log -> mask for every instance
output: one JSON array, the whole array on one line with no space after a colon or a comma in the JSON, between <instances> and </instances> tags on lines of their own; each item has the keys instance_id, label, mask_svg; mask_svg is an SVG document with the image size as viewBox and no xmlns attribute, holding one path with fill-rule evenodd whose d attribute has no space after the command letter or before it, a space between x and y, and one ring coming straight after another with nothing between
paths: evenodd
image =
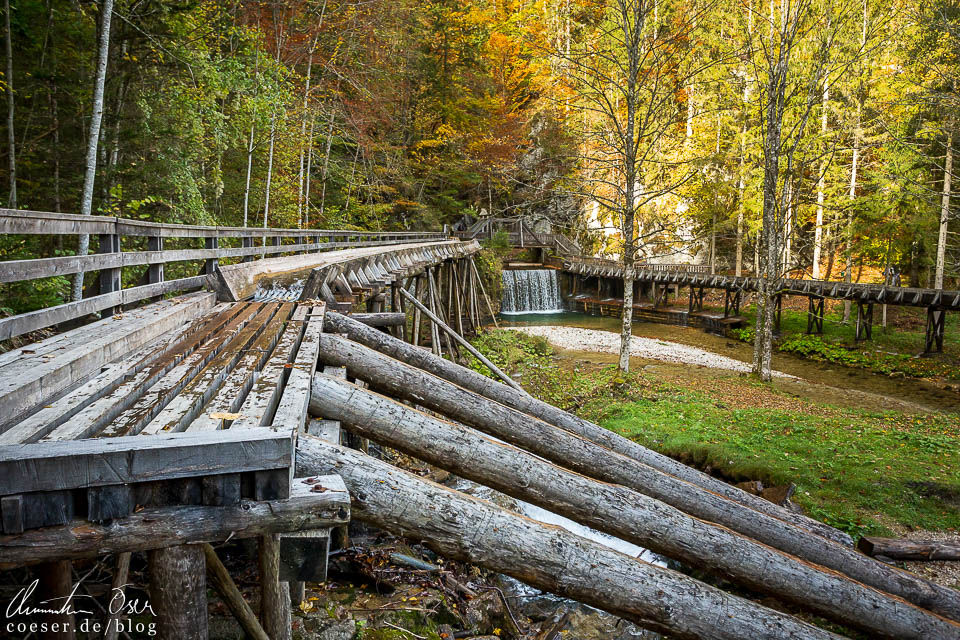
<instances>
[{"instance_id":1,"label":"log","mask_svg":"<svg viewBox=\"0 0 960 640\"><path fill-rule=\"evenodd\" d=\"M259 538L258 562L260 585L260 617L263 628L272 640L290 640L292 636L292 625L289 583L279 581L280 557L280 534L268 534Z\"/></svg>"},{"instance_id":2,"label":"log","mask_svg":"<svg viewBox=\"0 0 960 640\"><path fill-rule=\"evenodd\" d=\"M499 328L496 318L496 314L495 314L482 282L482 278L479 273L472 255L468 258L474 274L474 275L479 286L492 320L496 328Z\"/></svg>"},{"instance_id":3,"label":"log","mask_svg":"<svg viewBox=\"0 0 960 640\"><path fill-rule=\"evenodd\" d=\"M297 459L300 469L323 474L332 470L341 474L353 498L353 514L361 520L399 535L421 540L436 553L455 560L472 563L511 576L537 588L586 603L650 629L677 638L743 639L834 638L839 636L706 585L674 571L637 560L555 526L540 523L418 477L360 453L303 434L298 442Z\"/></svg>"},{"instance_id":4,"label":"log","mask_svg":"<svg viewBox=\"0 0 960 640\"><path fill-rule=\"evenodd\" d=\"M72 564L69 560L60 560L42 564L34 569L34 573L38 581L35 594L30 605L45 608L58 609L70 598L73 591ZM48 631L39 636L48 640L71 640L75 639L76 623L75 616L69 610L61 613L47 613L41 614L41 623L46 624ZM72 605L84 608L82 604L78 602Z\"/></svg>"},{"instance_id":5,"label":"log","mask_svg":"<svg viewBox=\"0 0 960 640\"><path fill-rule=\"evenodd\" d=\"M234 616L248 638L252 640L271 640L264 631L249 605L245 600L211 545L205 543L201 545L206 563L207 579L215 589Z\"/></svg>"},{"instance_id":6,"label":"log","mask_svg":"<svg viewBox=\"0 0 960 640\"><path fill-rule=\"evenodd\" d=\"M181 545L167 548L151 550L147 553L150 576L150 604L156 616L159 632L158 637L164 640L206 640L208 636L208 626L205 561L202 548L198 545Z\"/></svg>"},{"instance_id":7,"label":"log","mask_svg":"<svg viewBox=\"0 0 960 640\"><path fill-rule=\"evenodd\" d=\"M847 547L836 544L789 523L751 509L741 504L553 426L547 423L495 402L341 337L326 334L321 337L320 352L325 364L343 364L357 378L375 381L381 389L462 422L569 469L606 482L619 484L673 506L690 515L728 527L758 541L803 559L841 572L854 579L955 620L960 620L960 594L911 574L869 559ZM311 408L318 412L325 401L313 389Z\"/></svg>"},{"instance_id":8,"label":"log","mask_svg":"<svg viewBox=\"0 0 960 640\"><path fill-rule=\"evenodd\" d=\"M121 595L124 591L128 581L131 556L129 552L117 554L117 561L111 583L111 605L115 601L124 603L125 599L121 599ZM109 606L108 610L105 628L104 640L116 640L119 636L119 620L121 612L120 608L116 606Z\"/></svg>"},{"instance_id":9,"label":"log","mask_svg":"<svg viewBox=\"0 0 960 640\"><path fill-rule=\"evenodd\" d=\"M960 542L943 540L915 540L874 537L862 537L858 542L857 548L868 556L882 556L894 560L919 561L954 560L960 560Z\"/></svg>"},{"instance_id":10,"label":"log","mask_svg":"<svg viewBox=\"0 0 960 640\"><path fill-rule=\"evenodd\" d=\"M960 638L960 626L891 596L717 526L689 516L668 505L621 486L598 482L550 463L527 452L495 440L472 429L431 416L340 380L319 374L314 379L312 404L365 436L441 468L576 521L758 591L798 605L841 624L859 628L874 636L895 639Z\"/></svg>"},{"instance_id":11,"label":"log","mask_svg":"<svg viewBox=\"0 0 960 640\"><path fill-rule=\"evenodd\" d=\"M526 395L526 392L511 378L498 368L464 339L453 331L449 326L444 323L433 313L412 296L402 289L401 293L411 301L416 306L427 315L432 322L454 337L465 349L484 364L487 368L520 394Z\"/></svg>"},{"instance_id":12,"label":"log","mask_svg":"<svg viewBox=\"0 0 960 640\"><path fill-rule=\"evenodd\" d=\"M575 434L599 445L742 504L760 512L788 522L841 544L853 547L852 538L844 532L740 490L719 480L592 423L526 394L501 385L478 373L422 351L338 314L327 314L325 328L332 333L345 334L354 341L421 369L485 397Z\"/></svg>"},{"instance_id":13,"label":"log","mask_svg":"<svg viewBox=\"0 0 960 640\"><path fill-rule=\"evenodd\" d=\"M351 318L368 326L377 327L388 327L403 326L406 321L406 314L399 312L387 312L385 313L356 313L350 314Z\"/></svg>"},{"instance_id":14,"label":"log","mask_svg":"<svg viewBox=\"0 0 960 640\"><path fill-rule=\"evenodd\" d=\"M349 498L344 491L332 489L321 492L312 491L313 487L299 479L294 482L289 499L258 502L244 500L233 506L181 506L146 508L107 525L75 520L65 525L29 530L21 534L0 536L0 570L58 560L93 557L103 554L146 550L180 545L191 542L205 542L235 538L246 538L273 533L326 528L350 522Z\"/></svg>"}]
</instances>

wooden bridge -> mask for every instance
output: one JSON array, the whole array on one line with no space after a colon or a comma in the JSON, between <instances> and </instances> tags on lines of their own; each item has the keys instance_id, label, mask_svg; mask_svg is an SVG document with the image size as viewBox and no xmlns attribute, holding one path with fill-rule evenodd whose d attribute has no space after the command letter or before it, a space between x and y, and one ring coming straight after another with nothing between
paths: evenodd
<instances>
[{"instance_id":1,"label":"wooden bridge","mask_svg":"<svg viewBox=\"0 0 960 640\"><path fill-rule=\"evenodd\" d=\"M30 566L41 581L37 599L69 596L73 560L98 557L110 562L114 587L129 583L131 552L146 552L150 599L161 638L206 639L208 583L251 638L291 638L290 603L300 603L304 582L323 581L330 544L344 543L343 526L352 518L423 543L441 555L513 576L533 586L601 608L647 628L686 638L836 638L841 636L737 594L761 593L808 613L881 638L960 638L960 594L860 554L842 532L724 483L534 398L477 353L499 382L455 363L459 349L473 350L462 337L479 325L486 296L471 257L478 244L442 238L294 230L287 245L276 235L165 226L165 237L230 238L240 247L182 248L183 253L143 256L141 248L109 252L104 261L51 258L22 262L20 273L38 277L101 268L91 307L65 305L6 320L9 334L105 308L113 313L0 355L0 571ZM368 454L369 440L697 568L740 587L736 594L430 482ZM260 611L253 612L210 543L256 538ZM88 233L90 220L10 214L0 224L19 233ZM137 267L151 269L173 261L201 260L202 275L137 285ZM269 278L303 277L300 300L252 302L249 295ZM250 258L254 253L216 254L215 250L279 248L277 257L211 266L208 261ZM160 293L199 289L136 307L122 306ZM47 622L76 625L81 614L51 613ZM7 261L0 266L8 282L19 267ZM108 219L106 230L127 229L125 221ZM513 636L532 638L538 630L523 628ZM122 248L123 243L100 239L103 247Z\"/></svg>"},{"instance_id":2,"label":"wooden bridge","mask_svg":"<svg viewBox=\"0 0 960 640\"><path fill-rule=\"evenodd\" d=\"M553 250L557 255L572 256L580 256L582 251L579 245L564 234L554 233L536 233L527 222L520 218L485 218L478 221L466 230L453 232L454 236L464 240L475 240L482 239L491 240L500 233L506 234L506 240L510 246L518 248L532 248Z\"/></svg>"},{"instance_id":3,"label":"wooden bridge","mask_svg":"<svg viewBox=\"0 0 960 640\"><path fill-rule=\"evenodd\" d=\"M856 340L868 339L872 336L873 308L876 304L919 307L927 309L927 324L925 342L925 352L943 351L944 322L946 311L960 311L960 291L889 286L885 285L783 278L776 283L775 329L779 330L782 297L787 295L802 296L809 298L808 333L823 333L824 299L846 300L856 304ZM637 264L635 279L638 287L649 287L653 307L668 306L669 287L674 288L678 295L681 287L689 288L688 313L703 312L703 293L705 289L723 290L724 294L724 318L738 315L744 294L758 291L760 279L753 277L739 277L709 273L709 266ZM598 288L601 281L622 282L624 268L616 261L577 256L564 256L562 269L575 277L574 291L588 290L587 280L593 278Z\"/></svg>"}]
</instances>

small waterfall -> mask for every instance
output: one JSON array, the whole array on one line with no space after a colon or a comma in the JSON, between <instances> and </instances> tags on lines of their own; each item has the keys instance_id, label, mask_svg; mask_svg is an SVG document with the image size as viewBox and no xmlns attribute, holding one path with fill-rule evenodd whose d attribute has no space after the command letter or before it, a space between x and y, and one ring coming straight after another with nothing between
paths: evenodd
<instances>
[{"instance_id":1,"label":"small waterfall","mask_svg":"<svg viewBox=\"0 0 960 640\"><path fill-rule=\"evenodd\" d=\"M557 271L553 269L533 269L529 270L503 270L502 275L503 290L501 305L501 313L511 315L538 313L558 313L563 312Z\"/></svg>"}]
</instances>

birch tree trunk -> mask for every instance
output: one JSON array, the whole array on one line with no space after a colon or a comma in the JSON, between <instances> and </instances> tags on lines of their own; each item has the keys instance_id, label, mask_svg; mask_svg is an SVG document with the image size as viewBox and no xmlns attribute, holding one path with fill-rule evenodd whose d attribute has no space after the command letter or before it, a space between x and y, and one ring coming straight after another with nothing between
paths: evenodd
<instances>
[{"instance_id":1,"label":"birch tree trunk","mask_svg":"<svg viewBox=\"0 0 960 640\"><path fill-rule=\"evenodd\" d=\"M98 145L103 112L105 78L109 52L110 29L114 0L103 0L101 7L101 26L97 69L93 99L93 105L86 156L86 166L81 203L81 215L91 215L94 186L96 174ZM80 272L74 275L72 298L75 302L82 299L84 273ZM79 235L78 255L83 256L89 252L89 235Z\"/></svg>"},{"instance_id":2,"label":"birch tree trunk","mask_svg":"<svg viewBox=\"0 0 960 640\"><path fill-rule=\"evenodd\" d=\"M948 133L944 168L938 243L937 248L936 271L934 288L942 290L945 270L947 237L950 213L951 186L953 162L953 142L954 138L953 125L953 117L948 117Z\"/></svg>"},{"instance_id":3,"label":"birch tree trunk","mask_svg":"<svg viewBox=\"0 0 960 640\"><path fill-rule=\"evenodd\" d=\"M312 157L314 137L314 130L316 119L315 115L311 115L311 119L308 142L305 178L304 203L304 227L309 227L310 200L311 177L312 165Z\"/></svg>"},{"instance_id":4,"label":"birch tree trunk","mask_svg":"<svg viewBox=\"0 0 960 640\"><path fill-rule=\"evenodd\" d=\"M853 221L852 205L856 197L859 158L860 156L862 103L858 100L856 108L856 114L854 134L854 140L848 197L848 204L846 216L844 253L845 257L844 280L848 283L852 282ZM847 299L844 303L843 323L849 322L851 311L851 302Z\"/></svg>"},{"instance_id":5,"label":"birch tree trunk","mask_svg":"<svg viewBox=\"0 0 960 640\"><path fill-rule=\"evenodd\" d=\"M243 220L243 226L248 227L249 201L252 167L254 144L254 139L255 123L251 123L247 149L247 164L244 197Z\"/></svg>"},{"instance_id":6,"label":"birch tree trunk","mask_svg":"<svg viewBox=\"0 0 960 640\"><path fill-rule=\"evenodd\" d=\"M823 242L823 232L825 189L825 174L827 170L827 164L825 156L821 162L819 179L817 185L817 202L813 254L812 275L813 279L820 279L820 265ZM825 140L827 131L828 121L829 86L826 81L823 90L821 122L821 138Z\"/></svg>"},{"instance_id":7,"label":"birch tree trunk","mask_svg":"<svg viewBox=\"0 0 960 640\"><path fill-rule=\"evenodd\" d=\"M5 40L6 62L6 90L8 110L7 114L9 179L9 187L8 208L17 210L16 169L16 151L14 121L14 112L15 106L12 49L12 37L10 15L11 10L9 0L5 0Z\"/></svg>"},{"instance_id":8,"label":"birch tree trunk","mask_svg":"<svg viewBox=\"0 0 960 640\"><path fill-rule=\"evenodd\" d=\"M321 219L323 218L325 205L325 198L330 157L332 142L332 134L334 115L333 107L331 104L327 130L324 161L321 174L322 182L320 213Z\"/></svg>"},{"instance_id":9,"label":"birch tree trunk","mask_svg":"<svg viewBox=\"0 0 960 640\"><path fill-rule=\"evenodd\" d=\"M305 226L303 213L304 193L304 181L305 143L309 149L312 145L312 140L307 141L306 137L307 121L307 113L309 101L309 95L312 72L313 49L316 44L316 39L315 39L308 58L308 63L303 102L303 111L301 121L301 136L299 154L298 195L298 224L301 228Z\"/></svg>"},{"instance_id":10,"label":"birch tree trunk","mask_svg":"<svg viewBox=\"0 0 960 640\"><path fill-rule=\"evenodd\" d=\"M271 188L275 138L275 111L271 115L270 138L268 161L268 169L265 196L263 222L263 228L267 228L270 203Z\"/></svg>"}]
</instances>

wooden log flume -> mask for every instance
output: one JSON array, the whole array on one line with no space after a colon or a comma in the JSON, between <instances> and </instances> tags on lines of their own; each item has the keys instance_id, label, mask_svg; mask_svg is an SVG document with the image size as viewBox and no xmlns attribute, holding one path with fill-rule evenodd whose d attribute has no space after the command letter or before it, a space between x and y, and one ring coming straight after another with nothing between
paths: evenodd
<instances>
[{"instance_id":1,"label":"wooden log flume","mask_svg":"<svg viewBox=\"0 0 960 640\"><path fill-rule=\"evenodd\" d=\"M351 340L423 370L475 393L567 431L663 472L749 507L754 510L785 521L846 546L853 546L853 539L844 532L750 494L621 436L530 396L493 381L480 374L433 355L337 313L327 313L324 330L329 332L346 334Z\"/></svg>"},{"instance_id":2,"label":"wooden log flume","mask_svg":"<svg viewBox=\"0 0 960 640\"><path fill-rule=\"evenodd\" d=\"M461 425L436 418L341 380L317 373L312 390L311 410L337 419L357 433L466 478L646 548L797 605L839 623L869 632L872 636L894 639L960 638L960 625L840 575L783 553L728 530L691 517L670 506L619 485L598 482L548 462L521 449L504 444Z\"/></svg>"},{"instance_id":3,"label":"wooden log flume","mask_svg":"<svg viewBox=\"0 0 960 640\"><path fill-rule=\"evenodd\" d=\"M483 501L425 480L356 451L329 444L311 436L301 436L297 452L298 469L307 473L341 473L351 495L353 515L369 524L423 540L426 545L445 557L475 564L516 578L538 588L580 601L675 638L695 638L759 640L768 639L835 639L839 636L699 582L674 571L651 565L570 533L558 527L536 522Z\"/></svg>"}]
</instances>

